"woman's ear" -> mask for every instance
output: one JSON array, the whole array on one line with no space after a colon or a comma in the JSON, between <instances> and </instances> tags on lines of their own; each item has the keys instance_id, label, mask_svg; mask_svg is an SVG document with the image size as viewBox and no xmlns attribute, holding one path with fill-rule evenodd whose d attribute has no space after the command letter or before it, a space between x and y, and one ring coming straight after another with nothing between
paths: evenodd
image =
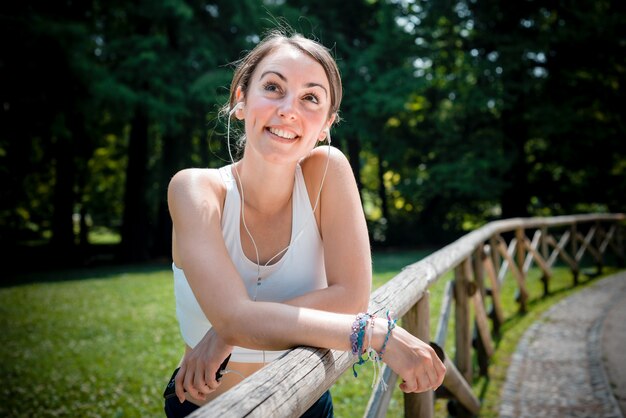
<instances>
[{"instance_id":1,"label":"woman's ear","mask_svg":"<svg viewBox=\"0 0 626 418\"><path fill-rule=\"evenodd\" d=\"M235 106L235 117L239 120L243 120L244 118L244 102L237 102L237 103Z\"/></svg>"},{"instance_id":2,"label":"woman's ear","mask_svg":"<svg viewBox=\"0 0 626 418\"><path fill-rule=\"evenodd\" d=\"M321 142L325 140L327 138L330 145L330 129L336 118L336 113L333 113L328 119L322 132L318 139Z\"/></svg>"},{"instance_id":3,"label":"woman's ear","mask_svg":"<svg viewBox=\"0 0 626 418\"><path fill-rule=\"evenodd\" d=\"M329 129L331 129L330 128L336 119L337 115L336 113L333 113L328 119L326 128Z\"/></svg>"},{"instance_id":4,"label":"woman's ear","mask_svg":"<svg viewBox=\"0 0 626 418\"><path fill-rule=\"evenodd\" d=\"M235 105L235 117L239 120L243 120L245 115L244 114L244 95L241 86L238 86L235 93L236 104Z\"/></svg>"}]
</instances>

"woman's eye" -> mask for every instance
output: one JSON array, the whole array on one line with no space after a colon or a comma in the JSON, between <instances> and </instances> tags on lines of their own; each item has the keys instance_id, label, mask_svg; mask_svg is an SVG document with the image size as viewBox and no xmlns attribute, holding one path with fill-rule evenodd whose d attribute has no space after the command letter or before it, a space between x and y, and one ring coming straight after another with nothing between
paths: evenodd
<instances>
[{"instance_id":1,"label":"woman's eye","mask_svg":"<svg viewBox=\"0 0 626 418\"><path fill-rule=\"evenodd\" d=\"M317 104L319 103L319 99L318 96L312 93L308 94L303 98L307 101Z\"/></svg>"},{"instance_id":2,"label":"woman's eye","mask_svg":"<svg viewBox=\"0 0 626 418\"><path fill-rule=\"evenodd\" d=\"M278 92L279 90L279 86L274 83L270 82L266 83L265 83L263 87L265 91L272 92Z\"/></svg>"}]
</instances>

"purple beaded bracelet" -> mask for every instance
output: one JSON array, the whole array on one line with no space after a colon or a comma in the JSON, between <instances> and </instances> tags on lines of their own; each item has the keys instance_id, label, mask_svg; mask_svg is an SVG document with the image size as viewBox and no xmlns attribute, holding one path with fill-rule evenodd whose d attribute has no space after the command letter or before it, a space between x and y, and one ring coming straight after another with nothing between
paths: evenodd
<instances>
[{"instance_id":1,"label":"purple beaded bracelet","mask_svg":"<svg viewBox=\"0 0 626 418\"><path fill-rule=\"evenodd\" d=\"M368 359L368 357L362 356L364 349L365 336L369 320L375 317L374 315L367 313L359 313L352 325L352 332L350 336L352 354L358 357L358 361L353 364L353 373L356 378L357 374L355 366L365 363Z\"/></svg>"}]
</instances>

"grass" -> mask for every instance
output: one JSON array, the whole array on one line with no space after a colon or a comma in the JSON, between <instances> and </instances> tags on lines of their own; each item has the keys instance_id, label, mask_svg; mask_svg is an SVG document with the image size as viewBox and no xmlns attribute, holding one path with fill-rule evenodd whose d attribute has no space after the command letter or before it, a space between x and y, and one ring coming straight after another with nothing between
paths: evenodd
<instances>
[{"instance_id":1,"label":"grass","mask_svg":"<svg viewBox=\"0 0 626 418\"><path fill-rule=\"evenodd\" d=\"M115 232L108 228L104 227L95 227L89 230L88 240L90 244L119 244L121 241L121 235L117 232Z\"/></svg>"},{"instance_id":2,"label":"grass","mask_svg":"<svg viewBox=\"0 0 626 418\"><path fill-rule=\"evenodd\" d=\"M0 289L0 369L4 384L1 389L0 417L56 417L60 416L103 417L163 417L161 398L163 388L182 353L181 342L175 315L171 270L165 265L151 265L57 272L25 277L24 283ZM474 392L481 394L484 404L481 416L497 416L499 392L511 355L524 330L549 306L572 292L571 277L565 269L557 269L552 285L554 293L548 298L540 299L541 287L535 271L529 279L530 312L524 316L516 315L513 280L507 280L502 292L508 319L503 327L504 336L498 343L498 350L490 370L490 379L477 379ZM362 417L371 391L372 367L364 364L359 370L358 380L348 371L332 389L337 417ZM426 255L424 250L374 254L375 287L387 281L403 267ZM440 295L446 282L443 277L431 289L431 316L434 330L439 310ZM395 390L388 416L402 416L402 394ZM437 416L445 416L443 401L437 401ZM449 342L446 349L449 355L453 344Z\"/></svg>"}]
</instances>

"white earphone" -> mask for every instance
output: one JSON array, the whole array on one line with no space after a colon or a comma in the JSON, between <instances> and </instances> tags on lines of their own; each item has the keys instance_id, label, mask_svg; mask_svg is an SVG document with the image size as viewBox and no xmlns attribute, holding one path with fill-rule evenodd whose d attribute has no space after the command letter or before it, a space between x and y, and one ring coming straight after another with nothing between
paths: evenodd
<instances>
[{"instance_id":1,"label":"white earphone","mask_svg":"<svg viewBox=\"0 0 626 418\"><path fill-rule=\"evenodd\" d=\"M240 109L243 110L244 106L243 102L239 102L230 110L229 115L230 116L232 116L236 111Z\"/></svg>"}]
</instances>

